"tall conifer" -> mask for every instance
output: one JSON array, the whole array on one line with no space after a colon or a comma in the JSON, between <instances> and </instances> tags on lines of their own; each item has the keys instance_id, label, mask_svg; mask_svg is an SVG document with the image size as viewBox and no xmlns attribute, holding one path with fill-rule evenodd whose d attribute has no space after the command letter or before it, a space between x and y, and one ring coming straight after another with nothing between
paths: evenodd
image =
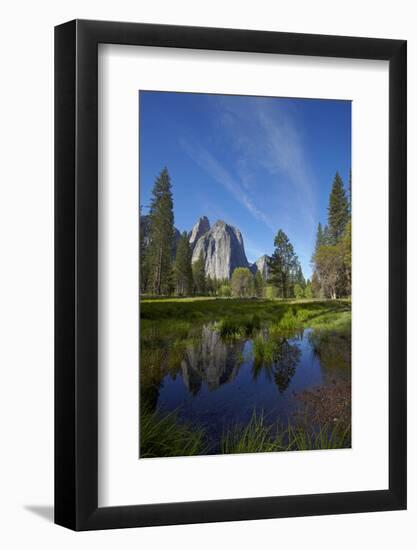
<instances>
[{"instance_id":1,"label":"tall conifer","mask_svg":"<svg viewBox=\"0 0 417 550\"><path fill-rule=\"evenodd\" d=\"M191 260L192 253L187 232L183 232L178 243L174 268L175 288L176 293L181 296L191 294L193 285L193 278Z\"/></svg>"},{"instance_id":2,"label":"tall conifer","mask_svg":"<svg viewBox=\"0 0 417 550\"><path fill-rule=\"evenodd\" d=\"M269 261L269 265L270 275L269 282L277 288L279 297L288 298L293 296L293 290L295 279L299 266L299 262L292 245L287 235L280 228L274 240L275 249Z\"/></svg>"},{"instance_id":3,"label":"tall conifer","mask_svg":"<svg viewBox=\"0 0 417 550\"><path fill-rule=\"evenodd\" d=\"M148 289L151 293L159 295L169 293L170 289L172 272L172 256L174 233L174 224L173 203L170 177L166 166L156 180L152 192L152 196L149 214L150 226L149 244L146 256L146 260L148 265Z\"/></svg>"},{"instance_id":4,"label":"tall conifer","mask_svg":"<svg viewBox=\"0 0 417 550\"><path fill-rule=\"evenodd\" d=\"M204 258L203 251L201 251L198 259L192 266L193 275L194 283L194 287L197 293L202 294L206 293L206 283L205 266L205 262Z\"/></svg>"},{"instance_id":5,"label":"tall conifer","mask_svg":"<svg viewBox=\"0 0 417 550\"><path fill-rule=\"evenodd\" d=\"M349 205L348 200L342 179L337 171L334 179L329 199L328 214L328 220L330 245L335 245L341 238L343 236L346 225L349 219Z\"/></svg>"}]
</instances>

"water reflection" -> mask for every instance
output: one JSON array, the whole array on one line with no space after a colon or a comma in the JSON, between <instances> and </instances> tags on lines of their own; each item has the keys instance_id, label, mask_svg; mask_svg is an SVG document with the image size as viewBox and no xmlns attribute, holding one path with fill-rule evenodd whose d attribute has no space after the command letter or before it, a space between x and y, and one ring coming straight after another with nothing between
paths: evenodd
<instances>
[{"instance_id":1,"label":"water reflection","mask_svg":"<svg viewBox=\"0 0 417 550\"><path fill-rule=\"evenodd\" d=\"M255 339L254 350L253 373L254 381L258 378L261 372L265 373L269 380L273 380L281 394L287 389L295 373L301 357L301 350L298 344L293 342L288 337L276 338L277 337L267 340L263 340L262 344L258 344ZM265 346L269 348L265 351Z\"/></svg>"},{"instance_id":2,"label":"water reflection","mask_svg":"<svg viewBox=\"0 0 417 550\"><path fill-rule=\"evenodd\" d=\"M309 332L308 338L314 356L321 366L322 375L324 384L334 383L336 379L341 379L346 380L350 379L351 367L351 337L350 333L333 331L317 330Z\"/></svg>"},{"instance_id":3,"label":"water reflection","mask_svg":"<svg viewBox=\"0 0 417 550\"><path fill-rule=\"evenodd\" d=\"M211 392L212 391L235 378L240 367L244 345L244 341L236 341L228 342L221 338L220 334L216 331L212 325L205 325L202 330L201 335L201 340L193 345L187 347L181 365L183 379L185 386L195 397L199 392L204 381Z\"/></svg>"},{"instance_id":4,"label":"water reflection","mask_svg":"<svg viewBox=\"0 0 417 550\"><path fill-rule=\"evenodd\" d=\"M251 331L241 331L238 336L222 336L216 323L184 327L183 332L162 330L158 332L148 332L141 342L141 402L151 410L178 411L181 419L205 426L214 439L220 436L225 425L238 421L247 422L254 408L263 410L270 420L275 418L285 422L299 405L295 395L309 388L326 386L336 381L350 381L350 332L345 333L307 329L296 332L283 331L264 324L258 327L251 326Z\"/></svg>"}]
</instances>

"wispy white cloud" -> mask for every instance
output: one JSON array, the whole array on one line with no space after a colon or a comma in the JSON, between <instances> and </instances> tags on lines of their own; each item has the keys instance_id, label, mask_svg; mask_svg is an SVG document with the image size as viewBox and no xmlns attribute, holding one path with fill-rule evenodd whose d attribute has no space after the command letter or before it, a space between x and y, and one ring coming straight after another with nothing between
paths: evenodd
<instances>
[{"instance_id":1,"label":"wispy white cloud","mask_svg":"<svg viewBox=\"0 0 417 550\"><path fill-rule=\"evenodd\" d=\"M287 232L295 245L303 264L303 270L309 273L310 250L313 245L317 219L316 190L317 186L302 123L291 106L270 99L254 98L248 101L225 96L213 96L210 100L211 108L215 111L213 122L216 131L211 138L216 137L212 144L205 146L198 142L189 140L181 140L182 147L191 158L216 181L224 187L256 220L261 221L274 235L280 226ZM248 255L255 258L267 252L254 243L250 243L246 236L245 243ZM226 167L213 152L223 147L231 153Z\"/></svg>"},{"instance_id":2,"label":"wispy white cloud","mask_svg":"<svg viewBox=\"0 0 417 550\"><path fill-rule=\"evenodd\" d=\"M219 112L228 113L219 118L223 127L228 133L237 153L237 159L236 164L239 176L247 190L257 184L255 175L258 171L260 166L272 175L278 178L278 182L288 186L287 192L280 195L275 194L276 198L282 202L288 197L290 190L295 198L298 211L304 215L304 225L312 229L315 225L316 201L314 191L314 175L306 153L306 147L303 140L303 131L292 112L286 107L280 106L279 102L261 98L254 98L249 102L245 102L243 110L242 104L230 97L217 97L212 100ZM268 189L272 200L274 196L273 189Z\"/></svg>"},{"instance_id":3,"label":"wispy white cloud","mask_svg":"<svg viewBox=\"0 0 417 550\"><path fill-rule=\"evenodd\" d=\"M179 141L184 150L190 157L194 161L216 181L229 191L243 207L256 219L264 223L269 229L274 230L274 225L265 213L260 210L255 204L253 200L245 190L244 187L237 178L232 175L230 171L225 168L214 156L214 155L205 148L199 145L192 145L183 138Z\"/></svg>"}]
</instances>

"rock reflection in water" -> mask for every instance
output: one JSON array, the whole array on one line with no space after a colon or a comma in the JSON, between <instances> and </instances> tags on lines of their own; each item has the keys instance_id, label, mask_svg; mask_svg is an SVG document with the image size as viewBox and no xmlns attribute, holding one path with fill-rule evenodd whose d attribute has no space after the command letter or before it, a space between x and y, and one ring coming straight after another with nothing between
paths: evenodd
<instances>
[{"instance_id":1,"label":"rock reflection in water","mask_svg":"<svg viewBox=\"0 0 417 550\"><path fill-rule=\"evenodd\" d=\"M221 337L209 324L202 328L201 339L196 343L187 347L184 357L181 363L182 375L184 383L187 388L193 395L197 395L201 388L203 382L205 382L210 390L215 390L220 386L234 379L238 372L241 362L244 345L243 341L226 342Z\"/></svg>"},{"instance_id":2,"label":"rock reflection in water","mask_svg":"<svg viewBox=\"0 0 417 550\"><path fill-rule=\"evenodd\" d=\"M273 325L254 328L249 336L224 337L219 331L219 324L196 324L176 338L172 338L172 333L160 334L158 340L141 341L141 402L151 411L155 410L165 414L175 411L180 421L204 428L210 441L218 442L226 426L249 422L254 409L264 412L270 421L278 420L286 424L301 405L296 396L306 390L350 380L350 334L309 328L297 331L284 331Z\"/></svg>"}]
</instances>

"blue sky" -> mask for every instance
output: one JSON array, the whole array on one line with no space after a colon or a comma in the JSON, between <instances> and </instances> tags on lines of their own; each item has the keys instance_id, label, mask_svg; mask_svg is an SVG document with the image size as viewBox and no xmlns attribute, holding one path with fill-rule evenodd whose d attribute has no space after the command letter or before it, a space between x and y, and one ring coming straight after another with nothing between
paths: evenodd
<instances>
[{"instance_id":1,"label":"blue sky","mask_svg":"<svg viewBox=\"0 0 417 550\"><path fill-rule=\"evenodd\" d=\"M347 185L351 163L351 101L275 98L141 91L139 95L140 121L140 197L143 213L147 213L154 180L165 165L169 169L173 190L175 225L181 231L189 231L200 216L206 215L212 225L218 218L238 227L242 233L247 257L251 263L264 254L272 254L274 236L281 227L287 234L299 258L306 278L311 275L310 261L318 222L326 223L329 192L337 169Z\"/></svg>"}]
</instances>

